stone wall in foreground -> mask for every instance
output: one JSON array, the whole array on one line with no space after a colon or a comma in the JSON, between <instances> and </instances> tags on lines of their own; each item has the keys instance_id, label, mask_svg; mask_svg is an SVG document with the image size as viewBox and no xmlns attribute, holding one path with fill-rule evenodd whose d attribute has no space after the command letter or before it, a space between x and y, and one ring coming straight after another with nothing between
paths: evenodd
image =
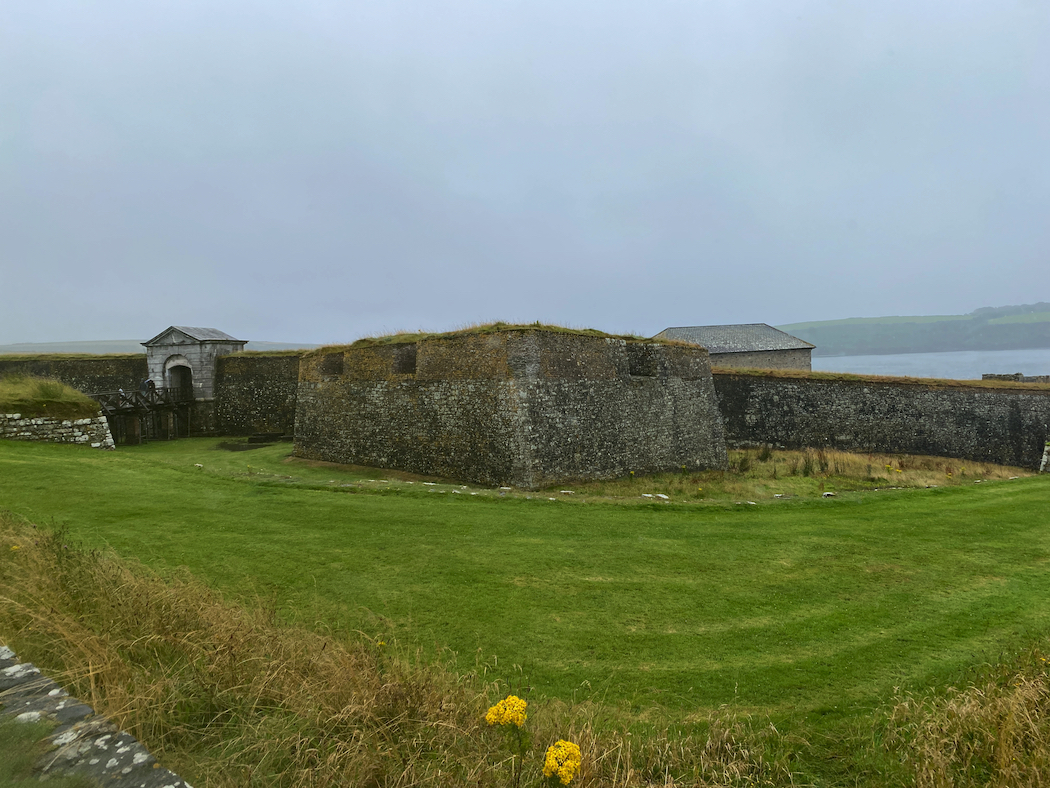
<instances>
[{"instance_id":1,"label":"stone wall in foreground","mask_svg":"<svg viewBox=\"0 0 1050 788\"><path fill-rule=\"evenodd\" d=\"M707 352L701 348L627 342L616 338L526 329L429 339L412 343L353 348L308 354L301 361L294 450L299 457L398 469L485 484L508 484L528 489L580 479L612 478L629 474L726 466L725 442L716 405Z\"/></svg>"},{"instance_id":2,"label":"stone wall in foreground","mask_svg":"<svg viewBox=\"0 0 1050 788\"><path fill-rule=\"evenodd\" d=\"M47 417L24 416L16 414L0 414L0 439L80 444L103 449L114 449L114 443L107 420L101 414L95 417L76 419L62 419Z\"/></svg>"},{"instance_id":3,"label":"stone wall in foreground","mask_svg":"<svg viewBox=\"0 0 1050 788\"><path fill-rule=\"evenodd\" d=\"M747 375L720 372L713 377L730 446L771 445L784 448L827 447L855 451L941 456L999 463L1034 469L1039 468L1050 423L1050 387L1002 388L937 385L934 381L890 381Z\"/></svg>"}]
</instances>

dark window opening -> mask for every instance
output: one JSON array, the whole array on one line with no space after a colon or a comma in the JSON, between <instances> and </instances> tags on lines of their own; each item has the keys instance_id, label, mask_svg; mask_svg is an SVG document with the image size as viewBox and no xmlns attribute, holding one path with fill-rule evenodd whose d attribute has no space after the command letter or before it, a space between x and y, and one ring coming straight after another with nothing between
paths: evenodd
<instances>
[{"instance_id":1,"label":"dark window opening","mask_svg":"<svg viewBox=\"0 0 1050 788\"><path fill-rule=\"evenodd\" d=\"M415 343L411 343L398 347L395 354L394 363L394 374L416 374L417 362L417 347Z\"/></svg>"},{"instance_id":2,"label":"dark window opening","mask_svg":"<svg viewBox=\"0 0 1050 788\"><path fill-rule=\"evenodd\" d=\"M627 344L627 351L629 371L630 376L642 376L651 377L656 375L657 369L657 348L649 345L633 344Z\"/></svg>"},{"instance_id":3,"label":"dark window opening","mask_svg":"<svg viewBox=\"0 0 1050 788\"><path fill-rule=\"evenodd\" d=\"M343 353L331 353L325 355L322 360L320 366L320 373L325 376L338 376L343 373L344 359Z\"/></svg>"}]
</instances>

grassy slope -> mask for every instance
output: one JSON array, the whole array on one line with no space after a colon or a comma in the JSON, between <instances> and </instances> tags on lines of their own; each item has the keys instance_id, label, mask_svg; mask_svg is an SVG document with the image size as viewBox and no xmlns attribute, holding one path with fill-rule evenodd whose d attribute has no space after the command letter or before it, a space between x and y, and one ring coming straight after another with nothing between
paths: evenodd
<instances>
[{"instance_id":1,"label":"grassy slope","mask_svg":"<svg viewBox=\"0 0 1050 788\"><path fill-rule=\"evenodd\" d=\"M722 704L831 721L863 711L885 699L895 686L917 686L949 680L965 667L1021 644L1048 625L1050 534L1037 514L1045 501L1048 480L1037 478L972 487L845 496L832 500L749 507L628 506L432 494L341 494L334 489L284 488L221 468L254 456L215 451L213 442L186 441L112 453L79 451L74 447L0 442L0 504L39 522L69 522L74 534L161 567L185 566L221 588L274 595L291 615L322 618L326 626L393 634L408 643L453 647L471 664L474 652L500 658L497 674L514 682L516 662L539 694L565 697L590 691L640 707L655 703L681 714Z\"/></svg>"},{"instance_id":2,"label":"grassy slope","mask_svg":"<svg viewBox=\"0 0 1050 788\"><path fill-rule=\"evenodd\" d=\"M93 417L99 414L99 406L97 402L81 392L59 381L38 378L17 374L0 375L0 413L18 413L25 417L32 416L45 416L63 419Z\"/></svg>"}]
</instances>

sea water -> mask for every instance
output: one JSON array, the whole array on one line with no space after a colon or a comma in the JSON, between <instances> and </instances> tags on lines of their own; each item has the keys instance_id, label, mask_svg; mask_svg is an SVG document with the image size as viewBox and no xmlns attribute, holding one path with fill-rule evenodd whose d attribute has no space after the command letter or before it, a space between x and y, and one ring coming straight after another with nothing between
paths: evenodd
<instances>
[{"instance_id":1,"label":"sea water","mask_svg":"<svg viewBox=\"0 0 1050 788\"><path fill-rule=\"evenodd\" d=\"M1009 374L1018 372L1030 376L1050 374L1050 347L1019 350L957 351L951 352L881 355L812 357L812 370L879 375L960 379L980 379L984 373Z\"/></svg>"}]
</instances>

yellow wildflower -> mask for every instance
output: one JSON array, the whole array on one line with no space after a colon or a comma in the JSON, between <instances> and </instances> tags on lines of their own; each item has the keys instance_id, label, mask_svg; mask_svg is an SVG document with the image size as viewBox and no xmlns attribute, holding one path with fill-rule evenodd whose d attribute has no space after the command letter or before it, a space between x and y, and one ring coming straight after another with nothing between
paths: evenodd
<instances>
[{"instance_id":1,"label":"yellow wildflower","mask_svg":"<svg viewBox=\"0 0 1050 788\"><path fill-rule=\"evenodd\" d=\"M562 785L568 785L579 770L581 762L581 751L577 744L564 740L560 740L547 749L543 771L545 777L557 776Z\"/></svg>"},{"instance_id":2,"label":"yellow wildflower","mask_svg":"<svg viewBox=\"0 0 1050 788\"><path fill-rule=\"evenodd\" d=\"M487 713L485 718L488 725L515 725L520 728L524 725L527 717L525 712L527 704L524 700L516 696L511 695L490 708Z\"/></svg>"},{"instance_id":3,"label":"yellow wildflower","mask_svg":"<svg viewBox=\"0 0 1050 788\"><path fill-rule=\"evenodd\" d=\"M19 545L12 545L10 548L11 551L14 551L19 550L21 546Z\"/></svg>"}]
</instances>

